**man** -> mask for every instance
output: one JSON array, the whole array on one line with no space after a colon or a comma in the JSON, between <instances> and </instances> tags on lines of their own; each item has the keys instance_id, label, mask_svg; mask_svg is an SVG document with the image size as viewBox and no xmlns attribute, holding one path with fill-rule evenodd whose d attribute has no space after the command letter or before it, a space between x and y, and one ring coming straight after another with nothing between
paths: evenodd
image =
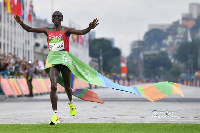
<instances>
[{"instance_id":1,"label":"man","mask_svg":"<svg viewBox=\"0 0 200 133\"><path fill-rule=\"evenodd\" d=\"M22 27L24 29L28 32L44 33L47 37L49 51L68 51L69 53L69 36L72 34L79 35L83 35L87 33L92 29L93 29L99 24L97 18L93 20L94 21L90 23L88 28L81 30L74 30L74 29L61 26L61 21L63 21L63 16L61 12L57 11L55 11L52 16L52 22L54 23L54 27L52 28L46 28L48 27L42 28L33 28L23 23L19 16L16 16L15 19ZM57 102L58 98L56 94L57 89L57 85L59 74L59 72L61 72L64 84L64 87L69 99L70 114L73 116L77 115L76 114L76 109L72 100L72 91L70 87L71 72L66 65L58 64L57 65L50 67L49 74L51 82L51 89L50 96L52 107L54 114L51 119L50 124L51 125L57 124L59 121L59 119L57 115Z\"/></svg>"},{"instance_id":2,"label":"man","mask_svg":"<svg viewBox=\"0 0 200 133\"><path fill-rule=\"evenodd\" d=\"M25 77L27 81L27 83L29 90L29 97L33 97L34 96L33 93L32 78L33 80L33 67L32 69L31 63L28 63L26 67L26 76Z\"/></svg>"}]
</instances>

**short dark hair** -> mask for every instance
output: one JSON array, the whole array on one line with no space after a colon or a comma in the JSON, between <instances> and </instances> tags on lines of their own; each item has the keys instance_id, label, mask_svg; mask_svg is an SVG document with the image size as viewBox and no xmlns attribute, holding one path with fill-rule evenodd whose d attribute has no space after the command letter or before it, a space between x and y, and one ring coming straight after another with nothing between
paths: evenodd
<instances>
[{"instance_id":1,"label":"short dark hair","mask_svg":"<svg viewBox=\"0 0 200 133\"><path fill-rule=\"evenodd\" d=\"M63 16L61 12L60 11L56 11L52 14L52 18L54 14L57 13L61 15L63 19Z\"/></svg>"}]
</instances>

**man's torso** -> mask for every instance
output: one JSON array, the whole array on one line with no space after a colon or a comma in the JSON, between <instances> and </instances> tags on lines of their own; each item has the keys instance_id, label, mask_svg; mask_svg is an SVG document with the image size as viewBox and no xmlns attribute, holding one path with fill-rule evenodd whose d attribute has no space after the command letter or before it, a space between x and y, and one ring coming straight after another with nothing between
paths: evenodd
<instances>
[{"instance_id":1,"label":"man's torso","mask_svg":"<svg viewBox=\"0 0 200 133\"><path fill-rule=\"evenodd\" d=\"M65 29L63 26L62 29L59 31L52 31L52 29L49 30L47 38L48 45L49 51L68 51L69 53L69 40L68 35L67 37L65 33Z\"/></svg>"}]
</instances>

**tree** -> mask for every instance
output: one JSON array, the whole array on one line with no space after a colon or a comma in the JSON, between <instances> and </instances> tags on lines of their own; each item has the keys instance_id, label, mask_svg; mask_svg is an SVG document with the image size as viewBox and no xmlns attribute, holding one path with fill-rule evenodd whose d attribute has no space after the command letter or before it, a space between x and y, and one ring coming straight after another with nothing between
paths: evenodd
<instances>
[{"instance_id":1,"label":"tree","mask_svg":"<svg viewBox=\"0 0 200 133\"><path fill-rule=\"evenodd\" d=\"M162 41L168 37L168 34L162 30L158 29L153 29L145 33L144 37L145 45L146 49L148 50L152 49L152 45L153 46L156 48L153 48L159 50L162 46Z\"/></svg>"},{"instance_id":2,"label":"tree","mask_svg":"<svg viewBox=\"0 0 200 133\"><path fill-rule=\"evenodd\" d=\"M168 71L172 66L172 64L169 58L168 59L168 54L165 52L161 51L161 52L157 54L153 54L145 56L144 59L144 75L149 78L155 78L155 76L161 76L167 73L165 72Z\"/></svg>"},{"instance_id":3,"label":"tree","mask_svg":"<svg viewBox=\"0 0 200 133\"><path fill-rule=\"evenodd\" d=\"M177 48L177 52L174 56L175 59L181 63L183 63L184 64L186 69L189 69L190 66L189 66L191 62L193 67L192 69L195 71L198 70L198 60L197 62L198 56L198 50L200 47L200 42L196 42L194 41L190 43L186 42L180 45L178 49Z\"/></svg>"},{"instance_id":4,"label":"tree","mask_svg":"<svg viewBox=\"0 0 200 133\"><path fill-rule=\"evenodd\" d=\"M137 77L139 75L138 72L138 64L139 54L138 49L133 49L130 54L127 58L127 62L128 72L129 75L133 75Z\"/></svg>"},{"instance_id":5,"label":"tree","mask_svg":"<svg viewBox=\"0 0 200 133\"><path fill-rule=\"evenodd\" d=\"M101 39L96 39L90 40L89 51L89 55L94 58L99 58L100 56L100 52L102 49L103 65L103 71L108 72L113 72L114 70L119 73L120 67L120 61L121 53L120 49L111 46L111 42L110 41L103 38L99 38Z\"/></svg>"},{"instance_id":6,"label":"tree","mask_svg":"<svg viewBox=\"0 0 200 133\"><path fill-rule=\"evenodd\" d=\"M112 49L111 43L110 41L103 38L99 39L96 39L90 40L89 45L90 43L89 48L89 54L90 56L95 58L99 58L100 54L100 50L104 51L102 52L104 53L110 50L111 49Z\"/></svg>"},{"instance_id":7,"label":"tree","mask_svg":"<svg viewBox=\"0 0 200 133\"><path fill-rule=\"evenodd\" d=\"M196 35L199 31L200 29L200 16L195 20L195 24L191 29L192 34Z\"/></svg>"},{"instance_id":8,"label":"tree","mask_svg":"<svg viewBox=\"0 0 200 133\"><path fill-rule=\"evenodd\" d=\"M174 82L178 82L177 79L181 77L180 76L184 71L184 70L183 66L182 66L178 64L173 64L171 69L169 71L169 75L168 73L169 80Z\"/></svg>"}]
</instances>

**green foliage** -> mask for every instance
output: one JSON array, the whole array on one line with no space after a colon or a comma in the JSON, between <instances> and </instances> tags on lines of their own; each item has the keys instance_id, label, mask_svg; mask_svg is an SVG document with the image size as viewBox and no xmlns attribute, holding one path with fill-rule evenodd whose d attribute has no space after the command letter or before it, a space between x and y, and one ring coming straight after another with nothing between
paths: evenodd
<instances>
[{"instance_id":1,"label":"green foliage","mask_svg":"<svg viewBox=\"0 0 200 133\"><path fill-rule=\"evenodd\" d=\"M133 53L132 53L128 56L127 61L128 73L129 75L133 75L137 77L138 77L138 62L136 57L135 59L136 55L135 57Z\"/></svg>"},{"instance_id":2,"label":"green foliage","mask_svg":"<svg viewBox=\"0 0 200 133\"><path fill-rule=\"evenodd\" d=\"M103 38L99 39L90 40L89 50L89 54L91 57L98 58L100 57L100 52L102 49L103 65L103 71L108 72L112 72L119 73L120 67L120 63L121 53L120 49L111 46L111 42L110 41Z\"/></svg>"},{"instance_id":3,"label":"green foliage","mask_svg":"<svg viewBox=\"0 0 200 133\"><path fill-rule=\"evenodd\" d=\"M195 25L193 26L191 30L193 34L194 32L196 34L200 29L200 15L195 21Z\"/></svg>"},{"instance_id":4,"label":"green foliage","mask_svg":"<svg viewBox=\"0 0 200 133\"><path fill-rule=\"evenodd\" d=\"M162 47L162 41L167 38L168 34L162 30L158 29L153 29L145 33L144 38L145 42L145 46L147 50L151 49L152 45L156 46L158 50L159 49Z\"/></svg>"},{"instance_id":5,"label":"green foliage","mask_svg":"<svg viewBox=\"0 0 200 133\"><path fill-rule=\"evenodd\" d=\"M64 123L62 124L55 125L41 124L1 124L0 127L0 132L3 133L187 133L191 132L194 133L198 133L200 129L200 124L191 124L163 123Z\"/></svg>"},{"instance_id":6,"label":"green foliage","mask_svg":"<svg viewBox=\"0 0 200 133\"><path fill-rule=\"evenodd\" d=\"M184 64L185 64L186 68L188 64L188 63L192 61L193 65L193 69L196 70L198 70L198 50L200 47L200 42L196 42L194 41L190 43L187 42L182 44L181 44L179 48L178 47L177 52L174 56L175 59L180 62Z\"/></svg>"},{"instance_id":7,"label":"green foliage","mask_svg":"<svg viewBox=\"0 0 200 133\"><path fill-rule=\"evenodd\" d=\"M181 77L180 76L184 71L184 67L178 64L175 64L175 62L172 66L172 67L169 71L168 76L170 81L177 82L177 79Z\"/></svg>"},{"instance_id":8,"label":"green foliage","mask_svg":"<svg viewBox=\"0 0 200 133\"><path fill-rule=\"evenodd\" d=\"M112 48L111 43L110 41L102 38L100 39L96 39L90 40L89 45L90 43L89 48L89 54L90 56L95 58L99 58L100 54L100 52L101 48L103 53L104 53L111 49Z\"/></svg>"},{"instance_id":9,"label":"green foliage","mask_svg":"<svg viewBox=\"0 0 200 133\"><path fill-rule=\"evenodd\" d=\"M144 57L144 75L149 78L154 78L156 76L160 76L167 73L165 72L168 71L172 66L172 64L169 58L168 59L168 55L167 53L162 51L163 52L157 53L159 54L155 54L149 55Z\"/></svg>"}]
</instances>

